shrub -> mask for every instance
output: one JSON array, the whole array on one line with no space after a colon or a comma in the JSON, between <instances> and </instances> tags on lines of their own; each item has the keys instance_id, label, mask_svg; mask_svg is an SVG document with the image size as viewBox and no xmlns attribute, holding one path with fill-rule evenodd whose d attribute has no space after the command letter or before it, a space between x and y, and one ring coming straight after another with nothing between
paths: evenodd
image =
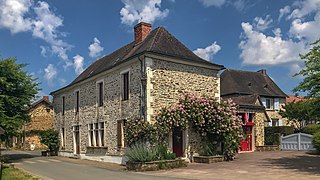
<instances>
[{"instance_id":1,"label":"shrub","mask_svg":"<svg viewBox=\"0 0 320 180\"><path fill-rule=\"evenodd\" d=\"M312 134L312 135L318 132L320 132L320 124L310 124L306 125L304 128L303 127L301 132L308 134Z\"/></svg>"},{"instance_id":2,"label":"shrub","mask_svg":"<svg viewBox=\"0 0 320 180\"><path fill-rule=\"evenodd\" d=\"M133 144L125 153L125 154L128 158L128 161L131 162L147 162L154 161L158 159L157 157L157 153L155 148L153 147L148 147L146 144L140 143L136 144Z\"/></svg>"},{"instance_id":3,"label":"shrub","mask_svg":"<svg viewBox=\"0 0 320 180\"><path fill-rule=\"evenodd\" d=\"M281 135L285 135L283 136L289 135L294 133L294 127L288 126L276 126L274 127L265 127L265 144L268 145L280 145L280 139Z\"/></svg>"},{"instance_id":4,"label":"shrub","mask_svg":"<svg viewBox=\"0 0 320 180\"><path fill-rule=\"evenodd\" d=\"M40 133L40 141L41 143L46 145L52 153L53 152L57 152L59 149L59 132L53 129L50 129L46 130Z\"/></svg>"},{"instance_id":5,"label":"shrub","mask_svg":"<svg viewBox=\"0 0 320 180\"><path fill-rule=\"evenodd\" d=\"M129 146L139 143L144 143L146 142L151 143L155 142L156 135L155 126L144 120L136 118L137 119L134 119L127 121L125 134L125 138Z\"/></svg>"},{"instance_id":6,"label":"shrub","mask_svg":"<svg viewBox=\"0 0 320 180\"><path fill-rule=\"evenodd\" d=\"M319 153L320 151L320 132L316 132L318 133L313 134L312 142L314 146L318 151Z\"/></svg>"},{"instance_id":7,"label":"shrub","mask_svg":"<svg viewBox=\"0 0 320 180\"><path fill-rule=\"evenodd\" d=\"M154 148L156 148L156 152L157 154L158 160L171 160L176 159L176 157L175 153L173 153L169 151L168 150L167 146L162 145L158 145Z\"/></svg>"}]
</instances>

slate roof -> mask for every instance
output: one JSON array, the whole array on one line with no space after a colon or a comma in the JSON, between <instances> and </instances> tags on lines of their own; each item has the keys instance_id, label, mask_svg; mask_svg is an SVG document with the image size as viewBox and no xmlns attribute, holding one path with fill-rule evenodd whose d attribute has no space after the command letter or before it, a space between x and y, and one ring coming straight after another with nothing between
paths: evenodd
<instances>
[{"instance_id":1,"label":"slate roof","mask_svg":"<svg viewBox=\"0 0 320 180\"><path fill-rule=\"evenodd\" d=\"M100 73L110 69L129 60L142 54L147 52L150 53L172 57L180 58L188 62L195 62L203 65L214 66L219 70L224 69L224 66L212 63L201 58L196 55L172 35L163 27L158 27L150 32L148 36L139 44L135 44L134 41L103 57L97 60L92 64L73 81L67 86L63 88L56 91L49 93L53 94L61 90L86 79L94 76Z\"/></svg>"},{"instance_id":2,"label":"slate roof","mask_svg":"<svg viewBox=\"0 0 320 180\"><path fill-rule=\"evenodd\" d=\"M252 95L243 95L231 97L229 98L233 100L233 102L240 106L240 108L243 107L251 107L251 108L264 110L265 109L263 105L260 103L261 104L256 104L256 103L259 99L259 95L256 94Z\"/></svg>"},{"instance_id":3,"label":"slate roof","mask_svg":"<svg viewBox=\"0 0 320 180\"><path fill-rule=\"evenodd\" d=\"M5 130L4 129L0 127L0 135L4 134L5 132Z\"/></svg>"},{"instance_id":4,"label":"slate roof","mask_svg":"<svg viewBox=\"0 0 320 180\"><path fill-rule=\"evenodd\" d=\"M267 74L264 74L260 72L255 72L236 70L226 69L221 75L221 86L220 88L221 92L221 96L234 95L248 95L257 94L261 96L272 97L277 97L286 98L287 96L274 82Z\"/></svg>"}]
</instances>

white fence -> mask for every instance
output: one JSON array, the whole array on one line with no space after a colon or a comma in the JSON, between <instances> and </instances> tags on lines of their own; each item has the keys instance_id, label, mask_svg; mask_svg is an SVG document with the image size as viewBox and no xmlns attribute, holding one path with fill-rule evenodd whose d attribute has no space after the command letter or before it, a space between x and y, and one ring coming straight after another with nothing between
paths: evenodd
<instances>
[{"instance_id":1,"label":"white fence","mask_svg":"<svg viewBox=\"0 0 320 180\"><path fill-rule=\"evenodd\" d=\"M281 139L281 150L299 150L297 151L304 150L315 150L312 144L312 135L303 133L295 133L297 134L293 134L286 136L282 136Z\"/></svg>"}]
</instances>

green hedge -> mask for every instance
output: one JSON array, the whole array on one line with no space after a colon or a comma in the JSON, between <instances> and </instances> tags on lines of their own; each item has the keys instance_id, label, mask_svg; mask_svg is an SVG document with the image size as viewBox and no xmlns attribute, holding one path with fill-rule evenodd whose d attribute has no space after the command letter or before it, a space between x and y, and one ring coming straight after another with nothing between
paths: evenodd
<instances>
[{"instance_id":1,"label":"green hedge","mask_svg":"<svg viewBox=\"0 0 320 180\"><path fill-rule=\"evenodd\" d=\"M276 126L274 127L265 127L265 144L268 145L280 145L280 139L281 135L285 135L283 136L289 135L294 133L294 127L288 126Z\"/></svg>"},{"instance_id":2,"label":"green hedge","mask_svg":"<svg viewBox=\"0 0 320 180\"><path fill-rule=\"evenodd\" d=\"M306 126L302 128L301 132L308 134L312 134L312 135L318 132L320 132L320 124L310 124L306 125Z\"/></svg>"},{"instance_id":3,"label":"green hedge","mask_svg":"<svg viewBox=\"0 0 320 180\"><path fill-rule=\"evenodd\" d=\"M318 132L314 134L312 140L312 142L314 146L318 151L319 153L320 151L320 132Z\"/></svg>"}]
</instances>

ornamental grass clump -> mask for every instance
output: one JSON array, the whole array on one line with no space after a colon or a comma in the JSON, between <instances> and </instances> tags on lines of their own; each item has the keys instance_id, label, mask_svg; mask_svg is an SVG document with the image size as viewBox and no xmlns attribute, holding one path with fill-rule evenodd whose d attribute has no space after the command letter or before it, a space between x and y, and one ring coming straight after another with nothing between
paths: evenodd
<instances>
[{"instance_id":1,"label":"ornamental grass clump","mask_svg":"<svg viewBox=\"0 0 320 180\"><path fill-rule=\"evenodd\" d=\"M132 145L125 153L125 156L127 156L129 162L149 162L158 160L157 156L157 152L155 148L154 147L146 146L148 145L141 143L140 143Z\"/></svg>"}]
</instances>

